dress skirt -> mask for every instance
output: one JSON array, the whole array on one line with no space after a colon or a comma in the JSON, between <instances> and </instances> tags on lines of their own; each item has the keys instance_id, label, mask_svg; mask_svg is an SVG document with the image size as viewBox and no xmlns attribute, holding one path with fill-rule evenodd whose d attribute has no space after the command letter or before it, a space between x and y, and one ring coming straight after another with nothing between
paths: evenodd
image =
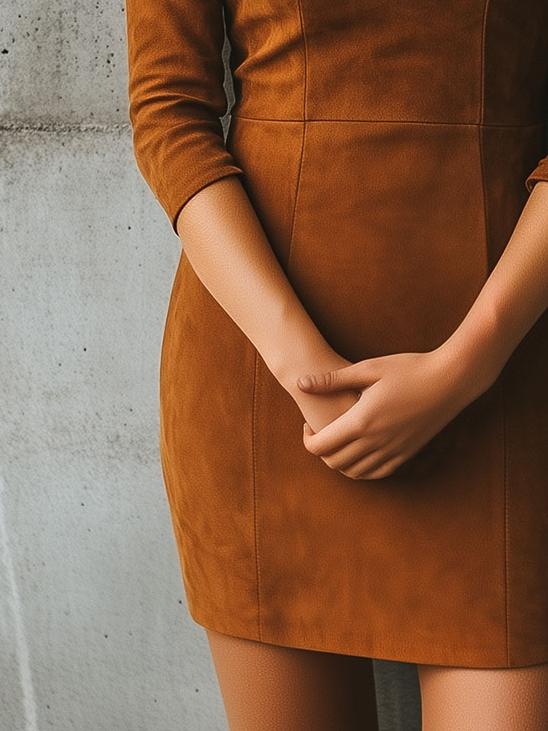
<instances>
[{"instance_id":1,"label":"dress skirt","mask_svg":"<svg viewBox=\"0 0 548 731\"><path fill-rule=\"evenodd\" d=\"M353 361L399 352L426 351L440 346L461 323L501 255L534 184L548 180L546 141L548 70L548 5L545 0L441 3L419 0L404 3L307 0L249 3L233 0L223 3L235 97L227 139L222 136L222 27L218 1L130 2L128 6L132 122L138 165L173 225L183 204L204 186L227 175L238 175L288 278L316 325L336 352ZM162 344L160 369L161 461L189 611L198 624L227 634L286 646L401 661L468 667L504 668L548 662L548 313L542 315L516 348L495 383L390 476L374 480L351 480L306 451L302 441L303 415L248 339L197 277L182 249L172 286ZM151 23L158 33L154 42L147 35Z\"/></svg>"}]
</instances>

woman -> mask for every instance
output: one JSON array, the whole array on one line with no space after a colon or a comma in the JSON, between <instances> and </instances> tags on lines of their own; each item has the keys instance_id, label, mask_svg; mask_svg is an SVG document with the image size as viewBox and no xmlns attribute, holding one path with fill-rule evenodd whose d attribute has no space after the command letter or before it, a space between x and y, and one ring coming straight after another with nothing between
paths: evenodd
<instances>
[{"instance_id":1,"label":"woman","mask_svg":"<svg viewBox=\"0 0 548 731\"><path fill-rule=\"evenodd\" d=\"M184 245L170 298L161 353L160 382L162 464L190 613L207 631L231 729L371 729L377 725L371 657L418 663L424 729L542 729L548 724L548 449L548 158L546 154L548 5L545 0L443 3L419 0L402 3L359 1L127 0L130 111L136 162ZM226 143L219 118L226 112L222 62L223 16L230 41L235 100Z\"/></svg>"}]
</instances>

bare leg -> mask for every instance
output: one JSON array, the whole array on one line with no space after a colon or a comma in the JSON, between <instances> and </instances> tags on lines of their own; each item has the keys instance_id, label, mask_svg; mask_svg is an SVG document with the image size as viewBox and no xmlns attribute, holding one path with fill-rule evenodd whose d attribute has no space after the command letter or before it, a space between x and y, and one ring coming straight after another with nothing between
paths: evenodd
<instances>
[{"instance_id":1,"label":"bare leg","mask_svg":"<svg viewBox=\"0 0 548 731\"><path fill-rule=\"evenodd\" d=\"M548 728L548 664L506 669L483 669L418 665L423 723L422 731L518 731L543 731Z\"/></svg>"},{"instance_id":2,"label":"bare leg","mask_svg":"<svg viewBox=\"0 0 548 731\"><path fill-rule=\"evenodd\" d=\"M224 704L230 731L278 731L285 728L295 731L378 731L372 660L366 658L284 647L230 636L206 630Z\"/></svg>"}]
</instances>

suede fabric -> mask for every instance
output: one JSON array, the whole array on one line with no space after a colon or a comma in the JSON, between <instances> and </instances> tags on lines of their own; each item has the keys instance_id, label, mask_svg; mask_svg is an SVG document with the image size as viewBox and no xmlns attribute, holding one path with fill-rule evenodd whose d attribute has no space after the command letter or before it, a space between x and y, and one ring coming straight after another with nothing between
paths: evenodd
<instances>
[{"instance_id":1,"label":"suede fabric","mask_svg":"<svg viewBox=\"0 0 548 731\"><path fill-rule=\"evenodd\" d=\"M461 322L503 251L533 184L547 179L548 3L544 0L375 1L371 0L127 0L130 111L137 164L173 226L183 205L202 187L226 175L239 174L285 272L322 333L338 353L352 360L405 351L422 351L439 346ZM190 614L198 624L225 633L288 646L419 663L500 668L548 662L548 313L542 315L514 352L496 382L390 478L356 482L329 468L302 446L302 414L249 341L194 274L183 249L173 283L165 324L160 367L161 460ZM236 101L226 142L218 119L226 110L222 67L223 9L229 38Z\"/></svg>"}]
</instances>

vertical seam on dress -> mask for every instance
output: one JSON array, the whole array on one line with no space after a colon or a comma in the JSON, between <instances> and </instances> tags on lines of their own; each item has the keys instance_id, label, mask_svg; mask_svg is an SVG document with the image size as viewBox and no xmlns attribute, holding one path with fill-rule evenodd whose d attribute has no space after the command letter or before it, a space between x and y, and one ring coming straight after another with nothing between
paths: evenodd
<instances>
[{"instance_id":1,"label":"vertical seam on dress","mask_svg":"<svg viewBox=\"0 0 548 731\"><path fill-rule=\"evenodd\" d=\"M488 208L486 199L485 180L484 152L483 145L483 125L485 114L485 75L486 35L487 19L489 4L489 0L485 1L482 28L480 71L480 88L478 118L477 128L478 132L478 141L481 173L482 197L484 220L485 239L486 271L488 276L490 269L489 242Z\"/></svg>"},{"instance_id":2,"label":"vertical seam on dress","mask_svg":"<svg viewBox=\"0 0 548 731\"><path fill-rule=\"evenodd\" d=\"M293 245L294 231L295 227L297 206L300 190L300 185L304 154L307 125L307 115L308 53L305 33L301 0L298 0L298 8L299 18L303 48L303 89L302 112L302 131L300 155L295 190L295 194L291 221L289 243L287 261L286 267L289 268L290 261Z\"/></svg>"},{"instance_id":3,"label":"vertical seam on dress","mask_svg":"<svg viewBox=\"0 0 548 731\"><path fill-rule=\"evenodd\" d=\"M508 485L509 463L509 454L507 446L507 428L506 409L505 386L505 372L503 372L501 382L502 409L503 411L503 439L504 461L504 515L505 523L504 527L505 543L505 581L506 609L506 637L507 659L507 665L510 666L510 644L509 621L509 590L508 571L509 559L508 542L509 526L508 503Z\"/></svg>"},{"instance_id":4,"label":"vertical seam on dress","mask_svg":"<svg viewBox=\"0 0 548 731\"><path fill-rule=\"evenodd\" d=\"M508 463L506 409L504 378L504 371L501 375L500 392L502 416L503 454L503 501L504 533L503 537L504 549L504 602L505 624L506 661L508 667L510 663L509 632L509 593L508 570ZM486 202L485 173L483 141L483 125L485 113L485 87L486 43L487 20L490 0L486 0L484 8L482 31L481 52L481 82L478 119L478 138L480 159L483 203L487 268L487 276L489 276L491 264L489 253L489 224L488 207Z\"/></svg>"},{"instance_id":5,"label":"vertical seam on dress","mask_svg":"<svg viewBox=\"0 0 548 731\"><path fill-rule=\"evenodd\" d=\"M256 466L257 462L256 455L256 411L259 361L258 351L255 348L253 388L252 411L252 473L253 495L253 513L254 531L255 553L256 575L257 611L258 635L258 639L262 640L261 613L260 590L260 573L259 550L258 532L257 509L257 471Z\"/></svg>"}]
</instances>

